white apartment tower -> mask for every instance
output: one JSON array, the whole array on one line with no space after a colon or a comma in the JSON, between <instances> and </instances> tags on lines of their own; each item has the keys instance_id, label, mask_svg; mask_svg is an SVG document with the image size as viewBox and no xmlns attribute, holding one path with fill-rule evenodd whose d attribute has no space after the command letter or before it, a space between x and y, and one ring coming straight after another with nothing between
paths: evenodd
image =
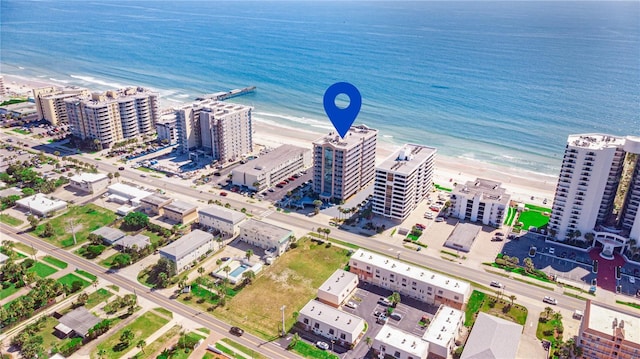
<instances>
[{"instance_id":1,"label":"white apartment tower","mask_svg":"<svg viewBox=\"0 0 640 359\"><path fill-rule=\"evenodd\" d=\"M109 146L124 139L136 137L140 135L151 133L155 131L155 123L160 116L157 101L157 94L140 87L100 93L93 93L90 98L71 98L65 100L66 109L72 134L82 140L93 139L98 139L104 148Z\"/></svg>"},{"instance_id":2,"label":"white apartment tower","mask_svg":"<svg viewBox=\"0 0 640 359\"><path fill-rule=\"evenodd\" d=\"M69 123L65 100L76 97L83 98L91 96L89 90L81 88L73 87L58 88L58 87L51 86L49 87L35 88L33 91L34 99L39 118L47 121L53 125L65 124Z\"/></svg>"},{"instance_id":3,"label":"white apartment tower","mask_svg":"<svg viewBox=\"0 0 640 359\"><path fill-rule=\"evenodd\" d=\"M510 200L510 196L499 182L478 178L474 181L469 181L464 184L457 184L453 190L451 196L451 206L452 216L465 220L476 222L481 222L482 224L497 227L501 227L506 215Z\"/></svg>"},{"instance_id":4,"label":"white apartment tower","mask_svg":"<svg viewBox=\"0 0 640 359\"><path fill-rule=\"evenodd\" d=\"M6 96L6 90L4 82L4 77L2 76L0 76L0 98L4 98L2 97Z\"/></svg>"},{"instance_id":5,"label":"white apartment tower","mask_svg":"<svg viewBox=\"0 0 640 359\"><path fill-rule=\"evenodd\" d=\"M314 162L313 171L313 179L314 191L319 194L321 199L338 201L345 200L366 186L375 178L375 156L378 130L371 129L364 125L358 125L350 128L343 139L334 132L313 142L313 158Z\"/></svg>"},{"instance_id":6,"label":"white apartment tower","mask_svg":"<svg viewBox=\"0 0 640 359\"><path fill-rule=\"evenodd\" d=\"M382 163L376 167L373 198L373 212L380 215L403 221L423 201L432 188L436 148L413 144L406 144Z\"/></svg>"},{"instance_id":7,"label":"white apartment tower","mask_svg":"<svg viewBox=\"0 0 640 359\"><path fill-rule=\"evenodd\" d=\"M555 195L552 213L549 224L550 233L560 239L576 237L576 230L582 235L595 230L596 239L605 238L627 243L624 238L640 239L640 217L639 213L640 201L640 137L620 137L602 134L569 135L566 147Z\"/></svg>"},{"instance_id":8,"label":"white apartment tower","mask_svg":"<svg viewBox=\"0 0 640 359\"><path fill-rule=\"evenodd\" d=\"M218 102L204 108L200 112L200 129L202 146L206 151L210 153L214 160L222 162L233 162L240 159L242 156L253 152L252 129L252 107L235 104Z\"/></svg>"}]
</instances>

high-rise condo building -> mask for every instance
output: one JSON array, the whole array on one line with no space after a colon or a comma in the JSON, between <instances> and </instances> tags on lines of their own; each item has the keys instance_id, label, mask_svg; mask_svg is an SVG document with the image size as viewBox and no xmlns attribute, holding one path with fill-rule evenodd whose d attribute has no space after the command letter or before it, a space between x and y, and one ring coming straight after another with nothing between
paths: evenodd
<instances>
[{"instance_id":1,"label":"high-rise condo building","mask_svg":"<svg viewBox=\"0 0 640 359\"><path fill-rule=\"evenodd\" d=\"M376 167L373 198L373 212L380 215L403 221L423 201L432 188L436 148L413 144L406 144L383 162Z\"/></svg>"},{"instance_id":2,"label":"high-rise condo building","mask_svg":"<svg viewBox=\"0 0 640 359\"><path fill-rule=\"evenodd\" d=\"M88 89L73 87L60 88L51 86L49 87L35 88L33 91L34 98L39 118L47 121L53 125L66 124L68 123L68 116L66 108L65 100L71 98L77 97L82 98L89 97L90 93Z\"/></svg>"},{"instance_id":3,"label":"high-rise condo building","mask_svg":"<svg viewBox=\"0 0 640 359\"><path fill-rule=\"evenodd\" d=\"M637 312L625 311L604 304L592 302L591 300L587 300L586 308L580 325L577 345L582 347L583 354L582 358L606 359L610 358L629 359L640 357L640 317Z\"/></svg>"},{"instance_id":4,"label":"high-rise condo building","mask_svg":"<svg viewBox=\"0 0 640 359\"><path fill-rule=\"evenodd\" d=\"M548 227L551 235L561 239L571 239L578 238L592 232L596 240L604 245L603 254L610 254L615 250L623 250L628 244L628 238L640 240L640 165L639 161L640 147L640 137L620 137L602 134L569 135L554 199L553 209Z\"/></svg>"},{"instance_id":5,"label":"high-rise condo building","mask_svg":"<svg viewBox=\"0 0 640 359\"><path fill-rule=\"evenodd\" d=\"M66 109L72 134L82 140L93 139L98 139L105 148L124 139L132 138L141 135L155 132L155 123L160 116L157 101L158 95L143 88L139 87L101 93L93 93L90 98L71 98L65 100Z\"/></svg>"},{"instance_id":6,"label":"high-rise condo building","mask_svg":"<svg viewBox=\"0 0 640 359\"><path fill-rule=\"evenodd\" d=\"M469 181L464 184L457 184L453 190L451 196L451 212L454 217L496 227L501 227L506 215L510 200L510 196L502 186L500 182L477 178L475 181Z\"/></svg>"},{"instance_id":7,"label":"high-rise condo building","mask_svg":"<svg viewBox=\"0 0 640 359\"><path fill-rule=\"evenodd\" d=\"M252 107L209 100L203 100L180 108L176 110L178 141L180 150L184 153L197 149L203 149L204 154L211 156L215 160L223 162L234 161L253 151Z\"/></svg>"},{"instance_id":8,"label":"high-rise condo building","mask_svg":"<svg viewBox=\"0 0 640 359\"><path fill-rule=\"evenodd\" d=\"M366 186L374 179L375 171L375 156L378 130L371 129L364 125L351 127L343 139L333 132L313 142L313 157L314 162L313 171L313 181L314 191L319 194L321 199L337 201L345 200Z\"/></svg>"},{"instance_id":9,"label":"high-rise condo building","mask_svg":"<svg viewBox=\"0 0 640 359\"><path fill-rule=\"evenodd\" d=\"M0 76L0 98L6 96L6 91L4 81L4 77L2 76Z\"/></svg>"}]
</instances>

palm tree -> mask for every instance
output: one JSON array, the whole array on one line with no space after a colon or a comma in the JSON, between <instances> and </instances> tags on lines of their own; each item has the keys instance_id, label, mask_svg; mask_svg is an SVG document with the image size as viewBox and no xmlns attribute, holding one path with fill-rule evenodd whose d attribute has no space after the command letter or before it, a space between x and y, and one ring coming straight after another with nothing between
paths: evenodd
<instances>
[{"instance_id":1,"label":"palm tree","mask_svg":"<svg viewBox=\"0 0 640 359\"><path fill-rule=\"evenodd\" d=\"M198 268L197 272L201 275L205 272L205 268L201 266L201 267Z\"/></svg>"},{"instance_id":2,"label":"palm tree","mask_svg":"<svg viewBox=\"0 0 640 359\"><path fill-rule=\"evenodd\" d=\"M229 267L228 265L224 267L223 270L226 274L227 279L228 281L229 274L231 270L230 265Z\"/></svg>"},{"instance_id":3,"label":"palm tree","mask_svg":"<svg viewBox=\"0 0 640 359\"><path fill-rule=\"evenodd\" d=\"M288 346L287 349L293 349L297 344L300 340L300 337L298 333L295 333L292 338L291 341Z\"/></svg>"},{"instance_id":4,"label":"palm tree","mask_svg":"<svg viewBox=\"0 0 640 359\"><path fill-rule=\"evenodd\" d=\"M331 229L327 228L323 230L325 231L324 232L326 235L326 240L328 240L328 237L331 232Z\"/></svg>"},{"instance_id":5,"label":"palm tree","mask_svg":"<svg viewBox=\"0 0 640 359\"><path fill-rule=\"evenodd\" d=\"M372 338L368 336L365 339L365 341L367 345L367 346L371 347L373 342Z\"/></svg>"},{"instance_id":6,"label":"palm tree","mask_svg":"<svg viewBox=\"0 0 640 359\"><path fill-rule=\"evenodd\" d=\"M250 284L255 277L256 277L255 273L251 270L247 270L242 273L242 276L243 280L246 284Z\"/></svg>"},{"instance_id":7,"label":"palm tree","mask_svg":"<svg viewBox=\"0 0 640 359\"><path fill-rule=\"evenodd\" d=\"M401 301L401 297L399 293L397 292L393 292L389 299L394 307L396 307Z\"/></svg>"},{"instance_id":8,"label":"palm tree","mask_svg":"<svg viewBox=\"0 0 640 359\"><path fill-rule=\"evenodd\" d=\"M136 345L137 349L138 347L142 352L143 354L144 352L144 348L146 345L146 344L145 340L141 340L143 339L139 340L137 344Z\"/></svg>"},{"instance_id":9,"label":"palm tree","mask_svg":"<svg viewBox=\"0 0 640 359\"><path fill-rule=\"evenodd\" d=\"M248 249L245 254L245 256L248 262L249 260L250 262L250 258L254 255L254 253L252 249Z\"/></svg>"},{"instance_id":10,"label":"palm tree","mask_svg":"<svg viewBox=\"0 0 640 359\"><path fill-rule=\"evenodd\" d=\"M131 329L128 328L124 330L120 337L120 340L123 344L124 342L126 346L129 346L132 340L134 339L135 335Z\"/></svg>"},{"instance_id":11,"label":"palm tree","mask_svg":"<svg viewBox=\"0 0 640 359\"><path fill-rule=\"evenodd\" d=\"M548 319L553 311L554 310L550 307L548 306L544 308L544 313L546 318Z\"/></svg>"},{"instance_id":12,"label":"palm tree","mask_svg":"<svg viewBox=\"0 0 640 359\"><path fill-rule=\"evenodd\" d=\"M113 176L115 177L113 178L119 179L120 175L120 174L119 172L115 172Z\"/></svg>"},{"instance_id":13,"label":"palm tree","mask_svg":"<svg viewBox=\"0 0 640 359\"><path fill-rule=\"evenodd\" d=\"M513 295L509 295L511 296L509 297L511 301L511 304L513 307L514 303L514 302L516 298L516 296L512 294Z\"/></svg>"}]
</instances>

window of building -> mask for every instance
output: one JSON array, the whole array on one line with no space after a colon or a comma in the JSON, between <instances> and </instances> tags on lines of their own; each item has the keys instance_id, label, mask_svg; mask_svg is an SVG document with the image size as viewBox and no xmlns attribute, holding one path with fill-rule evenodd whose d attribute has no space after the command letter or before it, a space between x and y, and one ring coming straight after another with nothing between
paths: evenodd
<instances>
[{"instance_id":1,"label":"window of building","mask_svg":"<svg viewBox=\"0 0 640 359\"><path fill-rule=\"evenodd\" d=\"M342 334L341 332L340 337L342 340L346 340L346 336L343 332Z\"/></svg>"},{"instance_id":2,"label":"window of building","mask_svg":"<svg viewBox=\"0 0 640 359\"><path fill-rule=\"evenodd\" d=\"M443 294L443 291L442 290L438 290L438 294L441 295Z\"/></svg>"},{"instance_id":3,"label":"window of building","mask_svg":"<svg viewBox=\"0 0 640 359\"><path fill-rule=\"evenodd\" d=\"M309 324L309 319L308 318L304 318L303 320L304 324Z\"/></svg>"},{"instance_id":4,"label":"window of building","mask_svg":"<svg viewBox=\"0 0 640 359\"><path fill-rule=\"evenodd\" d=\"M319 323L315 323L314 326L315 329L319 329Z\"/></svg>"},{"instance_id":5,"label":"window of building","mask_svg":"<svg viewBox=\"0 0 640 359\"><path fill-rule=\"evenodd\" d=\"M334 333L334 329L330 329L329 332L329 334L333 335Z\"/></svg>"},{"instance_id":6,"label":"window of building","mask_svg":"<svg viewBox=\"0 0 640 359\"><path fill-rule=\"evenodd\" d=\"M394 357L396 358L400 358L401 354L399 351L397 351L394 353Z\"/></svg>"}]
</instances>

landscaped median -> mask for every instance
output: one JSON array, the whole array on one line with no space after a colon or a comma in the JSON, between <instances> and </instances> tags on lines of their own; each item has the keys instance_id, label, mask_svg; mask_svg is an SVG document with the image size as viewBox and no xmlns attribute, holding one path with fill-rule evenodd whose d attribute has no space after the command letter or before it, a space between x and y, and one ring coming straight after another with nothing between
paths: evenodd
<instances>
[{"instance_id":1,"label":"landscaped median","mask_svg":"<svg viewBox=\"0 0 640 359\"><path fill-rule=\"evenodd\" d=\"M527 307L522 306L514 303L516 298L515 295L505 298L500 295L491 296L479 291L474 290L471 295L465 311L465 321L464 325L471 328L475 322L478 312L484 312L497 317L514 322L521 325L525 326L528 313Z\"/></svg>"}]
</instances>

